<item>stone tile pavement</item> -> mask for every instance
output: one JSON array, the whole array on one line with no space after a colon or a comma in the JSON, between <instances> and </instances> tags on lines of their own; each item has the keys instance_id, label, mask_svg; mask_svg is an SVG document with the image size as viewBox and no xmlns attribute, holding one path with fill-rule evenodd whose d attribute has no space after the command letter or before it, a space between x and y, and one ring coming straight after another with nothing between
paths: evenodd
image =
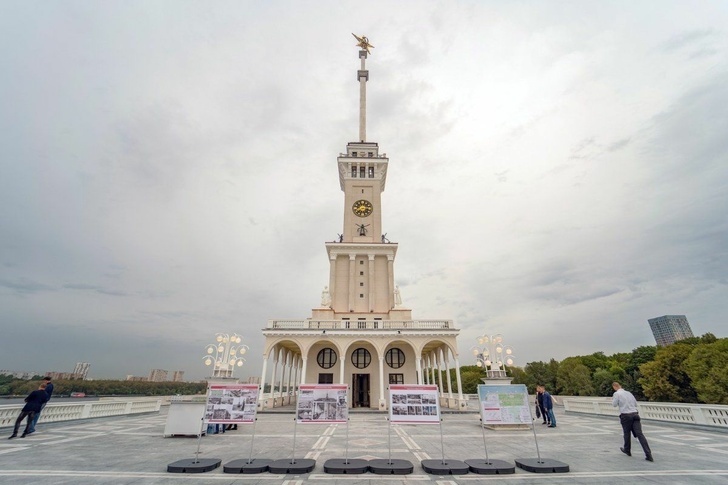
<instances>
[{"instance_id":1,"label":"stone tile pavement","mask_svg":"<svg viewBox=\"0 0 728 485\"><path fill-rule=\"evenodd\" d=\"M37 433L23 439L8 440L0 436L0 484L285 484L364 484L435 483L439 485L484 483L499 480L512 484L728 484L728 433L717 431L643 421L644 430L653 450L655 463L646 462L637 443L633 443L633 457L627 457L620 452L621 430L617 419L557 413L558 427L551 430L537 422L536 429L541 457L559 460L570 465L571 471L565 474L536 474L517 469L514 475L488 476L484 475L438 476L426 474L419 465L420 460L442 458L440 427L431 425L406 425L389 427L383 413L351 414L348 429L348 458L388 458L388 443L391 439L391 457L410 460L415 466L414 473L406 476L358 475L331 475L323 473L323 463L330 458L344 458L346 444L347 425L299 425L296 429L296 458L314 458L318 462L312 473L304 475L235 475L223 473L222 467L204 474L171 474L166 472L166 464L195 456L197 438L163 437L167 407L159 414L40 425ZM442 426L445 459L484 458L483 440L477 413L444 414ZM254 457L278 459L292 455L294 424L292 413L261 413L256 427ZM239 430L202 437L200 458L218 457L225 462L250 456L252 426L240 426ZM512 461L517 458L536 458L533 431L485 431L490 458Z\"/></svg>"}]
</instances>

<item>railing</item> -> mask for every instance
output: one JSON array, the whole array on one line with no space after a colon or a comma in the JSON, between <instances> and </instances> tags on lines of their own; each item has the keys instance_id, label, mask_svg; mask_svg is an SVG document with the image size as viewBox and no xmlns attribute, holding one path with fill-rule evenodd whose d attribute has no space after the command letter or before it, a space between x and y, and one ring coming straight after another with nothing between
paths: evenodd
<instances>
[{"instance_id":1,"label":"railing","mask_svg":"<svg viewBox=\"0 0 728 485\"><path fill-rule=\"evenodd\" d=\"M39 423L45 423L66 421L82 419L146 413L159 412L162 400L139 399L141 400L95 401L86 403L70 404L64 403L54 404L50 403L44 409L40 416ZM12 427L25 404L21 403L16 405L0 405L0 427Z\"/></svg>"},{"instance_id":2,"label":"railing","mask_svg":"<svg viewBox=\"0 0 728 485\"><path fill-rule=\"evenodd\" d=\"M641 418L651 420L708 426L728 429L728 405L708 405L673 403L638 402L638 410ZM619 409L612 406L611 397L607 400L568 398L563 401L566 412L614 416L619 416Z\"/></svg>"},{"instance_id":3,"label":"railing","mask_svg":"<svg viewBox=\"0 0 728 485\"><path fill-rule=\"evenodd\" d=\"M268 320L267 329L321 329L352 330L393 329L397 330L408 329L454 329L452 320L368 320L364 321L350 320Z\"/></svg>"}]
</instances>

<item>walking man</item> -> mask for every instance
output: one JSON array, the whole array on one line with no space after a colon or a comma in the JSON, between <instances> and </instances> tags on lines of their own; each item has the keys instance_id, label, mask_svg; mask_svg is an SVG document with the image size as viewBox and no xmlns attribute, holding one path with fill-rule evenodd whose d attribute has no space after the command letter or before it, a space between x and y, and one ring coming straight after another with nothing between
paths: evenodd
<instances>
[{"instance_id":1,"label":"walking man","mask_svg":"<svg viewBox=\"0 0 728 485\"><path fill-rule=\"evenodd\" d=\"M545 425L550 423L550 418L546 409L543 402L543 392L541 386L537 386L536 390L537 392L537 398L536 402L543 419L543 423L541 423Z\"/></svg>"},{"instance_id":2,"label":"walking man","mask_svg":"<svg viewBox=\"0 0 728 485\"><path fill-rule=\"evenodd\" d=\"M612 385L614 391L612 403L614 407L618 407L620 412L620 421L623 429L624 441L624 446L619 449L627 455L631 456L631 433L639 440L645 454L645 459L650 462L654 461L647 440L642 432L641 421L638 413L636 400L630 392L622 389L620 383L615 381Z\"/></svg>"},{"instance_id":3,"label":"walking man","mask_svg":"<svg viewBox=\"0 0 728 485\"><path fill-rule=\"evenodd\" d=\"M15 423L12 435L7 439L12 439L16 437L22 420L27 418L27 423L24 431L21 437L24 438L29 433L35 413L40 411L42 405L47 399L47 393L45 392L46 382L42 382L37 390L31 392L25 399L26 403Z\"/></svg>"},{"instance_id":4,"label":"walking man","mask_svg":"<svg viewBox=\"0 0 728 485\"><path fill-rule=\"evenodd\" d=\"M31 424L31 428L28 432L28 434L35 432L35 427L39 419L40 415L42 411L46 406L49 400L51 399L54 387L51 381L51 376L47 376L43 378L46 384L45 391L47 395L47 400L41 405L41 409L36 413Z\"/></svg>"}]
</instances>

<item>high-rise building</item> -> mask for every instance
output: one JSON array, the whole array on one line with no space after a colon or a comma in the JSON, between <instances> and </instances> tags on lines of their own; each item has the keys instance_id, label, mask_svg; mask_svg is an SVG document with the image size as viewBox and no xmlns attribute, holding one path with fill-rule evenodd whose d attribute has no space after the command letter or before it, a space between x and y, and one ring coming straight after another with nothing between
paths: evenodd
<instances>
[{"instance_id":1,"label":"high-rise building","mask_svg":"<svg viewBox=\"0 0 728 485\"><path fill-rule=\"evenodd\" d=\"M175 382L183 382L184 378L183 379L184 374L184 371L178 370L176 371L174 371L173 374L172 381Z\"/></svg>"},{"instance_id":2,"label":"high-rise building","mask_svg":"<svg viewBox=\"0 0 728 485\"><path fill-rule=\"evenodd\" d=\"M692 331L685 315L665 315L665 316L648 319L649 324L655 339L658 346L664 346L672 344L680 340L693 337Z\"/></svg>"},{"instance_id":3,"label":"high-rise building","mask_svg":"<svg viewBox=\"0 0 728 485\"><path fill-rule=\"evenodd\" d=\"M385 388L390 384L430 384L439 370L455 369L457 389L441 389L448 406L465 407L461 387L456 337L459 332L450 319L412 320L412 310L404 305L394 274L394 265L399 243L390 241L383 229L384 204L382 199L390 161L376 143L366 139L366 84L370 76L365 64L371 46L365 37L358 37L360 68L356 73L359 86L359 132L355 142L349 142L344 153L339 154L336 167L341 189L344 194L342 232L335 241L325 243L329 268L328 285L324 287L320 305L313 309L311 318L271 320L263 331L265 339L261 392L272 382L273 399L267 401L269 405L290 395L291 383L337 383L349 385L349 402L352 407L387 409ZM270 357L273 357L272 375L266 376Z\"/></svg>"},{"instance_id":4,"label":"high-rise building","mask_svg":"<svg viewBox=\"0 0 728 485\"><path fill-rule=\"evenodd\" d=\"M157 369L152 369L150 372L148 380L152 382L163 382L167 380L168 372L167 370Z\"/></svg>"},{"instance_id":5,"label":"high-rise building","mask_svg":"<svg viewBox=\"0 0 728 485\"><path fill-rule=\"evenodd\" d=\"M91 363L82 362L78 362L75 366L73 373L75 378L79 378L85 380L87 379L88 374L90 367Z\"/></svg>"}]
</instances>

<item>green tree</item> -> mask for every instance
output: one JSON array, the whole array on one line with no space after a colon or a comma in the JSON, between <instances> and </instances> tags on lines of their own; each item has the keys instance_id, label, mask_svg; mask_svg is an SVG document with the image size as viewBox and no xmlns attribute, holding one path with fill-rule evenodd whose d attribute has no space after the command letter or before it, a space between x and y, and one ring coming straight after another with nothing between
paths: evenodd
<instances>
[{"instance_id":1,"label":"green tree","mask_svg":"<svg viewBox=\"0 0 728 485\"><path fill-rule=\"evenodd\" d=\"M714 404L728 404L728 339L723 338L710 343L705 343L695 346L685 362L686 373L690 378L700 402Z\"/></svg>"},{"instance_id":2,"label":"green tree","mask_svg":"<svg viewBox=\"0 0 728 485\"><path fill-rule=\"evenodd\" d=\"M688 343L683 340L674 344L658 348L653 361L640 365L639 372L643 375L639 379L639 383L642 387L645 396L651 401L666 402L686 402L693 403L697 402L697 394L686 371L685 362L697 344Z\"/></svg>"},{"instance_id":3,"label":"green tree","mask_svg":"<svg viewBox=\"0 0 728 485\"><path fill-rule=\"evenodd\" d=\"M588 367L583 364L580 357L568 357L559 363L559 369L557 375L557 387L560 394L579 396L589 396L594 394L594 389L592 385L590 372Z\"/></svg>"}]
</instances>

